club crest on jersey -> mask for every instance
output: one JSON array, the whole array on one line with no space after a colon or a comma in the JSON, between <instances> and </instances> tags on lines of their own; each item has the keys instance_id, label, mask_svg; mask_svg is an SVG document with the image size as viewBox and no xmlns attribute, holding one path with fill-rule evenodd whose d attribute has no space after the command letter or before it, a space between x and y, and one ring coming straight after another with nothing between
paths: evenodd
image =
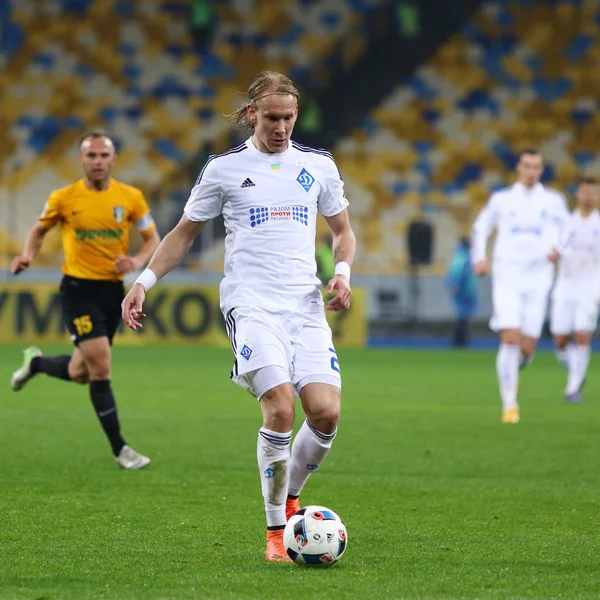
<instances>
[{"instance_id":1,"label":"club crest on jersey","mask_svg":"<svg viewBox=\"0 0 600 600\"><path fill-rule=\"evenodd\" d=\"M113 209L113 213L116 223L120 223L124 220L125 216L125 208L122 206L114 206Z\"/></svg>"},{"instance_id":2,"label":"club crest on jersey","mask_svg":"<svg viewBox=\"0 0 600 600\"><path fill-rule=\"evenodd\" d=\"M309 192L311 188L314 183L314 177L308 173L304 167L298 177L296 181L304 188L307 193Z\"/></svg>"},{"instance_id":3,"label":"club crest on jersey","mask_svg":"<svg viewBox=\"0 0 600 600\"><path fill-rule=\"evenodd\" d=\"M240 354L244 359L249 360L253 352L251 348L250 348L246 345L245 344L241 350L240 349Z\"/></svg>"}]
</instances>

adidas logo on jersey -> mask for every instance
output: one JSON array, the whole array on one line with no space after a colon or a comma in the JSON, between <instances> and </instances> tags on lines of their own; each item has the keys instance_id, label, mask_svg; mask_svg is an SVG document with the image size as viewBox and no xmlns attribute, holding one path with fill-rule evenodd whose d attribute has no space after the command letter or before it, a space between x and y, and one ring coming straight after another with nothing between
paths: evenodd
<instances>
[{"instance_id":1,"label":"adidas logo on jersey","mask_svg":"<svg viewBox=\"0 0 600 600\"><path fill-rule=\"evenodd\" d=\"M250 178L246 178L244 182L242 183L241 188L243 188L254 187L255 185Z\"/></svg>"}]
</instances>

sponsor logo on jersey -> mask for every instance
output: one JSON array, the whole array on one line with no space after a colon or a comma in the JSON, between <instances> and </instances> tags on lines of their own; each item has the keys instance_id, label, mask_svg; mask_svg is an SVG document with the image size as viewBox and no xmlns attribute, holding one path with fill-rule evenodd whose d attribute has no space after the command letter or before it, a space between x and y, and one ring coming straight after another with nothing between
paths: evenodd
<instances>
[{"instance_id":1,"label":"sponsor logo on jersey","mask_svg":"<svg viewBox=\"0 0 600 600\"><path fill-rule=\"evenodd\" d=\"M311 188L314 183L314 178L304 167L298 177L296 181L304 188L307 193L309 192Z\"/></svg>"},{"instance_id":2,"label":"sponsor logo on jersey","mask_svg":"<svg viewBox=\"0 0 600 600\"><path fill-rule=\"evenodd\" d=\"M120 206L114 206L113 209L113 213L116 223L122 223L125 217L125 209L124 207L119 205Z\"/></svg>"},{"instance_id":3,"label":"sponsor logo on jersey","mask_svg":"<svg viewBox=\"0 0 600 600\"><path fill-rule=\"evenodd\" d=\"M250 178L246 178L240 187L243 188L255 187L256 185Z\"/></svg>"},{"instance_id":4,"label":"sponsor logo on jersey","mask_svg":"<svg viewBox=\"0 0 600 600\"><path fill-rule=\"evenodd\" d=\"M107 229L77 229L75 232L77 241L83 241L90 240L88 241L104 240L121 239L124 230L118 229L113 230Z\"/></svg>"},{"instance_id":5,"label":"sponsor logo on jersey","mask_svg":"<svg viewBox=\"0 0 600 600\"><path fill-rule=\"evenodd\" d=\"M259 207L253 207L249 209L249 215L251 227L255 227L268 221L288 221L293 220L308 227L308 206L291 205L289 206Z\"/></svg>"}]
</instances>

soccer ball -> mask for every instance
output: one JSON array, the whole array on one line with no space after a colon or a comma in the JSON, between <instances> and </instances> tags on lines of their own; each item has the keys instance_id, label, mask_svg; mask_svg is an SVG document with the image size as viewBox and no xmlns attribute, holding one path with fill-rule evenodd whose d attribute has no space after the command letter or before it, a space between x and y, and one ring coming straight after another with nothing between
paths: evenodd
<instances>
[{"instance_id":1,"label":"soccer ball","mask_svg":"<svg viewBox=\"0 0 600 600\"><path fill-rule=\"evenodd\" d=\"M290 518L284 530L284 545L289 556L296 564L312 567L329 567L339 560L344 553L347 545L347 534L345 526L341 519L334 511L322 506L309 506L301 509Z\"/></svg>"}]
</instances>

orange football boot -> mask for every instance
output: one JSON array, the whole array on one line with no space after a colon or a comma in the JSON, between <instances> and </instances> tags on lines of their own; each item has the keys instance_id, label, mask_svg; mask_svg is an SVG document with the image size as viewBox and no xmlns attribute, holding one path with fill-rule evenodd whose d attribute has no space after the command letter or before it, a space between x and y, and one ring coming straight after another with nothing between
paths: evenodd
<instances>
[{"instance_id":1,"label":"orange football boot","mask_svg":"<svg viewBox=\"0 0 600 600\"><path fill-rule=\"evenodd\" d=\"M297 498L288 497L286 501L286 520L288 520L301 508L300 501L299 497Z\"/></svg>"},{"instance_id":2,"label":"orange football boot","mask_svg":"<svg viewBox=\"0 0 600 600\"><path fill-rule=\"evenodd\" d=\"M292 562L285 549L283 541L283 529L279 529L277 530L267 530L266 540L267 544L265 555L265 560L272 562Z\"/></svg>"}]
</instances>

